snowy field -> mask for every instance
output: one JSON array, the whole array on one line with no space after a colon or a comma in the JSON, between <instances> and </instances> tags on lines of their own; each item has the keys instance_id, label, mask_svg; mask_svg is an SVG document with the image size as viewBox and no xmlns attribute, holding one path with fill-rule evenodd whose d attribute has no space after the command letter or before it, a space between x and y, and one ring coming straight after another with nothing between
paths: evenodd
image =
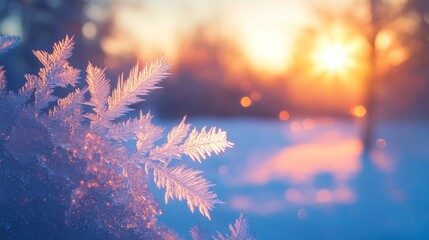
<instances>
[{"instance_id":1,"label":"snowy field","mask_svg":"<svg viewBox=\"0 0 429 240\"><path fill-rule=\"evenodd\" d=\"M205 171L204 175L217 185L213 188L225 204L216 205L210 221L197 213L191 214L184 202L172 201L166 206L161 203L164 214L160 219L186 239L189 238L188 229L197 223L213 233L217 230L226 231L228 223L232 223L242 211L249 218L253 233L262 239L429 239L429 124L425 122L391 122L379 123L376 128L374 149L369 156L362 156L362 145L359 139L361 132L361 122L326 119L294 119L284 122L272 120L237 119L230 120L218 119L190 119L189 122L198 127L206 124L220 127L228 132L228 138L235 143L234 148L201 164L195 164L195 168ZM163 191L155 190L160 203L163 199ZM169 122L161 125L172 125L177 122Z\"/></svg>"}]
</instances>

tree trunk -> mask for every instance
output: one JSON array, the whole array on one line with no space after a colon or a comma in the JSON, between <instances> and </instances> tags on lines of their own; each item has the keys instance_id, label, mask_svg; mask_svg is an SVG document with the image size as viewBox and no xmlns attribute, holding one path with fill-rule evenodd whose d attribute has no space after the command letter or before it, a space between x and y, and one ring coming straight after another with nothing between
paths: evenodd
<instances>
[{"instance_id":1,"label":"tree trunk","mask_svg":"<svg viewBox=\"0 0 429 240\"><path fill-rule=\"evenodd\" d=\"M369 62L369 74L367 79L365 83L365 104L367 111L365 122L363 135L364 153L369 153L374 144L373 140L374 122L375 94L375 90L377 78L377 61L376 42L376 38L379 28L378 24L377 7L377 0L370 0L371 27L368 37L368 41L370 45Z\"/></svg>"}]
</instances>

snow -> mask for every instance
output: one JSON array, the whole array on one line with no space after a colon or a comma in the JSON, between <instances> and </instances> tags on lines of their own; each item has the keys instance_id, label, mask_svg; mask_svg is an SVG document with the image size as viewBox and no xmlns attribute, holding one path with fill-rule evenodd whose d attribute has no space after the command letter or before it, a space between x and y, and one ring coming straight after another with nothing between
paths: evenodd
<instances>
[{"instance_id":1,"label":"snow","mask_svg":"<svg viewBox=\"0 0 429 240\"><path fill-rule=\"evenodd\" d=\"M196 214L190 214L184 202L173 201L166 206L162 203L163 191L155 190L164 213L159 220L171 227L183 237L188 238L189 229L197 223L213 234L217 231L226 232L228 223L233 223L242 211L249 219L252 232L263 239L429 239L429 176L426 171L429 167L429 122L383 122L376 125L374 149L367 155L362 154L362 144L359 137L362 132L362 122L323 118L315 119L294 119L284 122L274 120L240 119L206 119L189 119L194 126L201 127L207 124L219 127L227 131L229 140L235 143L234 148L195 167L205 171L204 175L216 185L213 189L226 204L214 206L211 222Z\"/></svg>"}]
</instances>

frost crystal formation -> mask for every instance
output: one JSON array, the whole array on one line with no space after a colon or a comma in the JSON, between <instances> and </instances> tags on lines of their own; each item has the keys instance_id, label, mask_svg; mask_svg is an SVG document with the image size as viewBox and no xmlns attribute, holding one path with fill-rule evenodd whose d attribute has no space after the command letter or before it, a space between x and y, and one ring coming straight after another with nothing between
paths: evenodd
<instances>
[{"instance_id":1,"label":"frost crystal formation","mask_svg":"<svg viewBox=\"0 0 429 240\"><path fill-rule=\"evenodd\" d=\"M151 115L140 112L136 118L121 121L131 110L130 105L143 101L142 97L158 87L158 83L167 75L168 66L161 58L141 69L137 64L130 72L128 77L120 76L116 88L112 90L103 70L89 63L86 72L86 88L78 89L80 71L70 66L68 60L71 56L74 43L73 38L67 37L54 45L53 52L33 51L43 66L37 75L25 74L26 82L17 94L6 90L5 72L0 67L0 210L0 238L64 238L60 234L66 234L71 239L79 239L97 235L99 239L130 239L134 238L151 239L169 239L176 236L156 223L156 216L162 213L147 186L147 179L151 174L156 185L165 189L165 201L176 199L186 202L192 212L196 209L203 215L210 219L210 212L218 201L216 194L210 190L211 184L196 170L174 163L186 155L192 160L200 163L213 153L218 154L234 144L228 142L225 132L215 127L198 131L183 120L163 138L163 129L153 124ZM0 41L0 56L17 44L19 38L1 36ZM72 86L75 90L62 99L55 95L55 89Z\"/></svg>"},{"instance_id":2,"label":"frost crystal formation","mask_svg":"<svg viewBox=\"0 0 429 240\"><path fill-rule=\"evenodd\" d=\"M234 225L230 224L229 228L231 232L230 234L226 234L224 235L219 232L217 232L217 236L212 236L212 240L256 240L257 238L250 233L250 226L247 219L243 217L242 213L239 218L236 220ZM210 239L209 237L209 233L203 229L198 225L191 228L190 233L192 240L203 240Z\"/></svg>"}]
</instances>

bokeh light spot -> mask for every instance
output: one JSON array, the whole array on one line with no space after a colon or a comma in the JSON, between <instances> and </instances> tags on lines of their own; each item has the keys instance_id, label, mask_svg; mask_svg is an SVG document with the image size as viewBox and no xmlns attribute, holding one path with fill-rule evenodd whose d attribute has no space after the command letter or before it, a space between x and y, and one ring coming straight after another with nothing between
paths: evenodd
<instances>
[{"instance_id":1,"label":"bokeh light spot","mask_svg":"<svg viewBox=\"0 0 429 240\"><path fill-rule=\"evenodd\" d=\"M352 115L356 117L364 117L366 115L367 111L365 107L361 105L357 105L359 106L355 106L351 111Z\"/></svg>"},{"instance_id":2,"label":"bokeh light spot","mask_svg":"<svg viewBox=\"0 0 429 240\"><path fill-rule=\"evenodd\" d=\"M262 96L260 92L258 91L253 91L251 95L251 99L254 101L257 101L261 100Z\"/></svg>"},{"instance_id":3,"label":"bokeh light spot","mask_svg":"<svg viewBox=\"0 0 429 240\"><path fill-rule=\"evenodd\" d=\"M297 189L293 188L289 188L285 193L285 198L290 202L296 203L300 202L302 197L300 192Z\"/></svg>"},{"instance_id":4,"label":"bokeh light spot","mask_svg":"<svg viewBox=\"0 0 429 240\"><path fill-rule=\"evenodd\" d=\"M331 191L330 191L327 189L323 189L319 191L318 191L316 195L316 200L321 203L328 203L332 201L333 197Z\"/></svg>"},{"instance_id":5,"label":"bokeh light spot","mask_svg":"<svg viewBox=\"0 0 429 240\"><path fill-rule=\"evenodd\" d=\"M288 112L284 110L285 111L281 111L279 114L279 119L282 121L287 121L290 117L289 113Z\"/></svg>"},{"instance_id":6,"label":"bokeh light spot","mask_svg":"<svg viewBox=\"0 0 429 240\"><path fill-rule=\"evenodd\" d=\"M302 208L298 210L297 215L300 219L304 219L307 218L308 214L306 209L304 208Z\"/></svg>"},{"instance_id":7,"label":"bokeh light spot","mask_svg":"<svg viewBox=\"0 0 429 240\"><path fill-rule=\"evenodd\" d=\"M380 149L383 149L387 147L387 142L383 139L379 138L381 139L377 139L376 143L376 147Z\"/></svg>"},{"instance_id":8,"label":"bokeh light spot","mask_svg":"<svg viewBox=\"0 0 429 240\"><path fill-rule=\"evenodd\" d=\"M229 169L226 165L221 165L220 167L219 165L218 172L220 175L226 175L228 173Z\"/></svg>"},{"instance_id":9,"label":"bokeh light spot","mask_svg":"<svg viewBox=\"0 0 429 240\"><path fill-rule=\"evenodd\" d=\"M315 126L315 121L313 119L309 118L307 119L305 119L302 124L303 128L306 130L310 130L314 128Z\"/></svg>"},{"instance_id":10,"label":"bokeh light spot","mask_svg":"<svg viewBox=\"0 0 429 240\"><path fill-rule=\"evenodd\" d=\"M290 130L295 133L300 131L301 129L301 123L297 121L295 121L291 123L290 126Z\"/></svg>"},{"instance_id":11,"label":"bokeh light spot","mask_svg":"<svg viewBox=\"0 0 429 240\"><path fill-rule=\"evenodd\" d=\"M97 28L95 24L91 22L86 22L82 27L82 33L84 37L90 40L96 39L95 38L97 34Z\"/></svg>"},{"instance_id":12,"label":"bokeh light spot","mask_svg":"<svg viewBox=\"0 0 429 240\"><path fill-rule=\"evenodd\" d=\"M243 97L242 96L240 103L242 107L246 108L251 106L253 102L252 99L247 96Z\"/></svg>"}]
</instances>

